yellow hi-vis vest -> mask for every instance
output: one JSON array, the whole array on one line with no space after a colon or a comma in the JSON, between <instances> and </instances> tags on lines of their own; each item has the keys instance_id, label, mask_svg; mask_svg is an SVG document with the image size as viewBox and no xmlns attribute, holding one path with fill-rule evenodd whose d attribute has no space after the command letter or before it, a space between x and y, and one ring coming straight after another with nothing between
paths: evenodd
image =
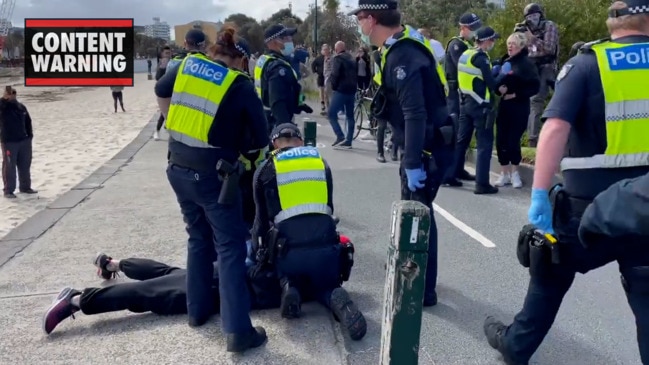
<instances>
[{"instance_id":1,"label":"yellow hi-vis vest","mask_svg":"<svg viewBox=\"0 0 649 365\"><path fill-rule=\"evenodd\" d=\"M382 79L381 66L377 61L375 57L372 57L372 61L374 62L374 68L373 66L374 73L373 80L379 87L382 83ZM379 57L383 56L382 55L382 48L380 48L375 52L379 52Z\"/></svg>"},{"instance_id":2,"label":"yellow hi-vis vest","mask_svg":"<svg viewBox=\"0 0 649 365\"><path fill-rule=\"evenodd\" d=\"M175 56L168 61L165 73L170 71L172 70L181 64L183 60L186 56Z\"/></svg>"},{"instance_id":3,"label":"yellow hi-vis vest","mask_svg":"<svg viewBox=\"0 0 649 365\"><path fill-rule=\"evenodd\" d=\"M173 93L166 123L168 133L175 140L191 147L208 148L217 148L208 144L208 134L223 98L236 78L240 75L249 77L243 73L229 69L208 59L205 55L197 53L187 56L180 65L173 89Z\"/></svg>"},{"instance_id":4,"label":"yellow hi-vis vest","mask_svg":"<svg viewBox=\"0 0 649 365\"><path fill-rule=\"evenodd\" d=\"M596 55L605 101L605 112L607 143L607 147L604 154L583 158L564 158L561 163L561 170L604 168L617 168L649 166L649 89L637 80L649 80L649 58L645 57L649 43L621 44L610 42L603 42L590 46Z\"/></svg>"},{"instance_id":5,"label":"yellow hi-vis vest","mask_svg":"<svg viewBox=\"0 0 649 365\"><path fill-rule=\"evenodd\" d=\"M304 146L292 148L274 155L273 161L276 172L276 179L281 210L274 218L275 224L296 216L306 214L324 214L331 215L332 211L328 205L328 191L324 161L315 147Z\"/></svg>"},{"instance_id":6,"label":"yellow hi-vis vest","mask_svg":"<svg viewBox=\"0 0 649 365\"><path fill-rule=\"evenodd\" d=\"M413 28L406 25L403 32L399 33L400 37L398 38L390 37L385 43L384 51L382 52L380 69L382 75L383 67L385 66L387 57L393 45L400 41L407 40L415 41L428 49L436 66L436 70L445 90L445 95L448 96L448 86L444 71L440 63L436 61L435 54L428 39L427 39ZM382 85L381 75L379 75L378 85ZM374 79L376 82L376 74Z\"/></svg>"},{"instance_id":7,"label":"yellow hi-vis vest","mask_svg":"<svg viewBox=\"0 0 649 365\"><path fill-rule=\"evenodd\" d=\"M485 97L483 98L476 93L473 88L473 82L475 79L484 80L481 70L473 65L473 59L476 54L483 51L476 48L470 48L463 53L459 59L458 64L458 85L459 91L463 94L471 96L478 104L489 103L490 99L490 92L487 86L485 88ZM489 55L485 53L489 59Z\"/></svg>"},{"instance_id":8,"label":"yellow hi-vis vest","mask_svg":"<svg viewBox=\"0 0 649 365\"><path fill-rule=\"evenodd\" d=\"M268 65L268 61L275 60L282 62L288 66L291 69L296 80L299 78L297 74L290 63L283 59L271 56L272 55L261 55L257 61L254 71L254 77L255 89L259 98L263 101L262 82L262 78L267 65ZM265 110L269 110L271 106L264 105ZM299 102L302 103L302 100Z\"/></svg>"}]
</instances>

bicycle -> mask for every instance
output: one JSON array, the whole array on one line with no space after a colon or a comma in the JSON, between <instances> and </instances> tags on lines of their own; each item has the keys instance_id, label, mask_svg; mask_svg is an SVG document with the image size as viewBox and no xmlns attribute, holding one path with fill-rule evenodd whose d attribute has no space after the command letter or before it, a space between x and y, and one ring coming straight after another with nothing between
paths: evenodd
<instances>
[{"instance_id":1,"label":"bicycle","mask_svg":"<svg viewBox=\"0 0 649 365\"><path fill-rule=\"evenodd\" d=\"M376 119L372 115L369 105L373 99L374 93L376 92L374 85L370 85L367 89L358 89L355 97L354 116L354 122L356 126L353 138L355 140L360 134L361 130L368 130L372 136L375 136L378 127Z\"/></svg>"}]
</instances>

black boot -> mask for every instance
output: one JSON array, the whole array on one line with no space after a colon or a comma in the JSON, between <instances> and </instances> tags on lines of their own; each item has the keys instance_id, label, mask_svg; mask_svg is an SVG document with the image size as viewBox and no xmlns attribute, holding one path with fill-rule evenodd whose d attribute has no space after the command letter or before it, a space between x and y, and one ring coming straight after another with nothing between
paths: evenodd
<instances>
[{"instance_id":1,"label":"black boot","mask_svg":"<svg viewBox=\"0 0 649 365\"><path fill-rule=\"evenodd\" d=\"M436 305L438 300L437 295L435 291L431 292L433 293L426 293L424 294L423 303L423 307L431 307Z\"/></svg>"},{"instance_id":2,"label":"black boot","mask_svg":"<svg viewBox=\"0 0 649 365\"><path fill-rule=\"evenodd\" d=\"M248 349L259 347L265 343L267 339L267 336L264 328L259 326L250 329L249 333L237 334L227 334L227 351L230 352L240 353L245 351Z\"/></svg>"},{"instance_id":3,"label":"black boot","mask_svg":"<svg viewBox=\"0 0 649 365\"><path fill-rule=\"evenodd\" d=\"M503 361L508 365L527 365L527 362L518 362L511 359L505 348L502 338L507 328L501 321L497 321L494 317L490 316L485 319L483 329L488 342L491 347L497 350L501 353L503 357Z\"/></svg>"},{"instance_id":4,"label":"black boot","mask_svg":"<svg viewBox=\"0 0 649 365\"><path fill-rule=\"evenodd\" d=\"M347 292L342 288L337 288L332 291L330 306L335 318L339 321L344 329L348 332L351 339L356 341L361 339L366 335L367 326L365 318L350 298Z\"/></svg>"},{"instance_id":5,"label":"black boot","mask_svg":"<svg viewBox=\"0 0 649 365\"><path fill-rule=\"evenodd\" d=\"M498 188L489 184L485 185L482 185L476 184L474 192L474 194L478 195L489 194L495 194L499 192Z\"/></svg>"},{"instance_id":6,"label":"black boot","mask_svg":"<svg viewBox=\"0 0 649 365\"><path fill-rule=\"evenodd\" d=\"M470 181L475 181L475 176L471 174L466 170L464 170L459 174L458 178L459 180Z\"/></svg>"},{"instance_id":7,"label":"black boot","mask_svg":"<svg viewBox=\"0 0 649 365\"><path fill-rule=\"evenodd\" d=\"M298 291L295 287L291 287L287 282L282 288L281 308L281 313L282 317L288 319L299 318L301 314L301 300L300 295Z\"/></svg>"},{"instance_id":8,"label":"black boot","mask_svg":"<svg viewBox=\"0 0 649 365\"><path fill-rule=\"evenodd\" d=\"M379 153L376 158L378 162L383 163L387 162L386 161L385 156L384 158L384 154L380 153Z\"/></svg>"}]
</instances>

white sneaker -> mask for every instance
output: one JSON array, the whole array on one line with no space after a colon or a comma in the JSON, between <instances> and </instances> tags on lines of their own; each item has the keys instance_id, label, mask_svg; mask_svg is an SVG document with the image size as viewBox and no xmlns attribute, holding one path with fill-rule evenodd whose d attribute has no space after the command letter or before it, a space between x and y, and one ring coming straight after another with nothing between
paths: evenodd
<instances>
[{"instance_id":1,"label":"white sneaker","mask_svg":"<svg viewBox=\"0 0 649 365\"><path fill-rule=\"evenodd\" d=\"M522 188L523 184L522 180L518 171L514 171L511 176L511 182L513 187L517 189L518 189Z\"/></svg>"},{"instance_id":2,"label":"white sneaker","mask_svg":"<svg viewBox=\"0 0 649 365\"><path fill-rule=\"evenodd\" d=\"M154 140L158 141L159 139L160 141L159 132L157 131L155 131L153 136Z\"/></svg>"},{"instance_id":3,"label":"white sneaker","mask_svg":"<svg viewBox=\"0 0 649 365\"><path fill-rule=\"evenodd\" d=\"M512 183L509 174L504 173L499 176L494 185L498 187L502 187L506 185L510 185Z\"/></svg>"}]
</instances>

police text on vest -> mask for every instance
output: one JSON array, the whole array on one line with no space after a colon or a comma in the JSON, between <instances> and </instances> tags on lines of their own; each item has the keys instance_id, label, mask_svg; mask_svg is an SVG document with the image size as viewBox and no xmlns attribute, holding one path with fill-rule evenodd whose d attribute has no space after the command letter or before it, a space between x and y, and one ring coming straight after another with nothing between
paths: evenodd
<instances>
[{"instance_id":1,"label":"police text on vest","mask_svg":"<svg viewBox=\"0 0 649 365\"><path fill-rule=\"evenodd\" d=\"M133 19L27 19L25 31L25 72L26 86L133 86L134 41Z\"/></svg>"},{"instance_id":2,"label":"police text on vest","mask_svg":"<svg viewBox=\"0 0 649 365\"><path fill-rule=\"evenodd\" d=\"M633 44L624 47L607 49L606 52L609 63L610 70L615 71L645 69L649 69L649 44Z\"/></svg>"}]
</instances>

